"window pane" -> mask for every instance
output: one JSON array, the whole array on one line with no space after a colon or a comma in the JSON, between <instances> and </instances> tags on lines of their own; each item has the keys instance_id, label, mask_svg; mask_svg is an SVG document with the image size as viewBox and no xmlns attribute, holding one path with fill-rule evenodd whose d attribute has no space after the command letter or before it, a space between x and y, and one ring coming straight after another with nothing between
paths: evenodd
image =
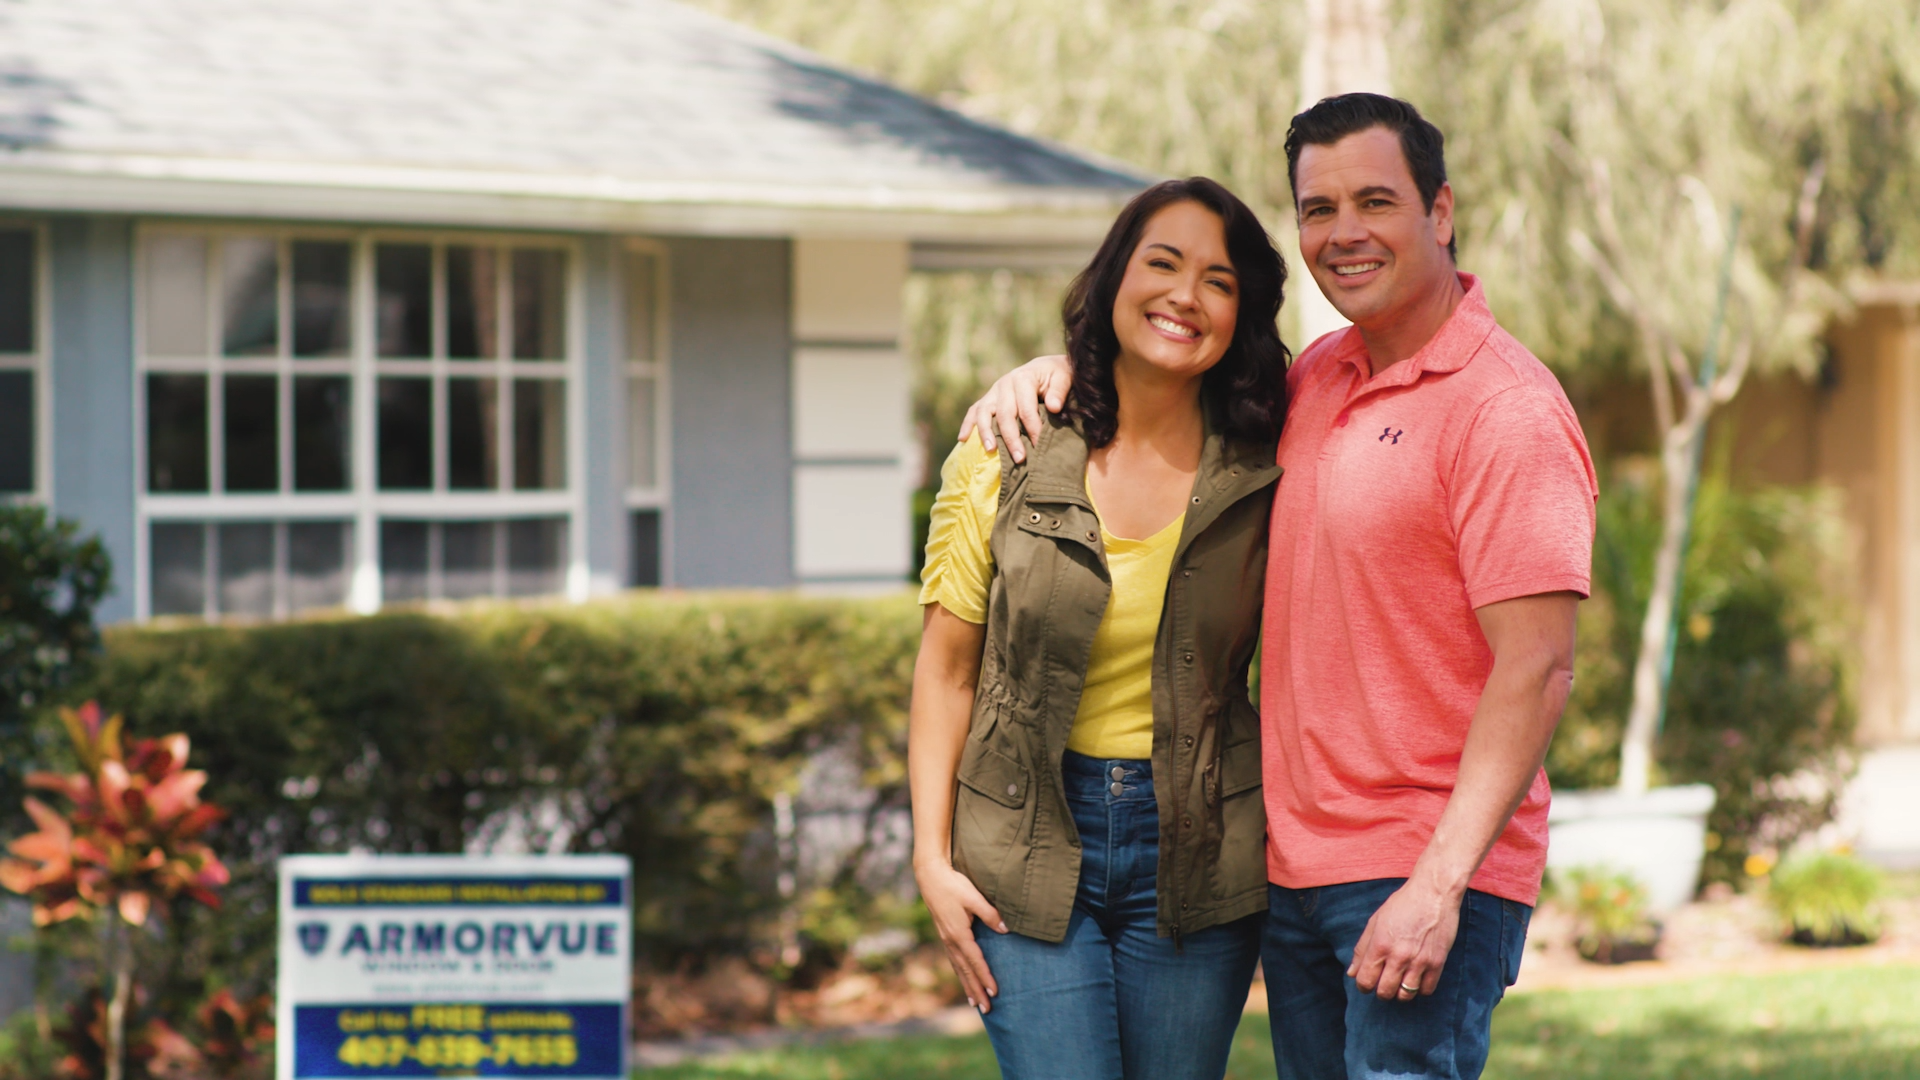
<instances>
[{"instance_id":1,"label":"window pane","mask_svg":"<svg viewBox=\"0 0 1920 1080\"><path fill-rule=\"evenodd\" d=\"M629 455L627 484L629 488L650 490L658 486L656 471L656 443L654 381L653 377L633 377L629 381L628 422L628 441Z\"/></svg>"},{"instance_id":2,"label":"window pane","mask_svg":"<svg viewBox=\"0 0 1920 1080\"><path fill-rule=\"evenodd\" d=\"M229 237L222 242L223 353L230 356L272 356L278 353L278 263L276 242L265 237Z\"/></svg>"},{"instance_id":3,"label":"window pane","mask_svg":"<svg viewBox=\"0 0 1920 1080\"><path fill-rule=\"evenodd\" d=\"M565 519L510 520L507 524L508 595L542 595L556 593L562 591L564 576Z\"/></svg>"},{"instance_id":4,"label":"window pane","mask_svg":"<svg viewBox=\"0 0 1920 1080\"><path fill-rule=\"evenodd\" d=\"M274 491L278 489L278 424L277 377L272 375L229 375L224 378L224 446L225 490L233 492Z\"/></svg>"},{"instance_id":5,"label":"window pane","mask_svg":"<svg viewBox=\"0 0 1920 1080\"><path fill-rule=\"evenodd\" d=\"M208 490L208 418L207 377L195 374L149 374L147 384L149 492L204 492Z\"/></svg>"},{"instance_id":6,"label":"window pane","mask_svg":"<svg viewBox=\"0 0 1920 1080\"><path fill-rule=\"evenodd\" d=\"M494 582L496 522L447 522L440 525L442 540L442 595L450 600L496 595Z\"/></svg>"},{"instance_id":7,"label":"window pane","mask_svg":"<svg viewBox=\"0 0 1920 1080\"><path fill-rule=\"evenodd\" d=\"M151 606L153 615L204 615L206 606L205 589L205 558L206 528L198 523L154 523L150 528Z\"/></svg>"},{"instance_id":8,"label":"window pane","mask_svg":"<svg viewBox=\"0 0 1920 1080\"><path fill-rule=\"evenodd\" d=\"M25 371L0 371L0 494L31 492L34 488L35 413L34 374Z\"/></svg>"},{"instance_id":9,"label":"window pane","mask_svg":"<svg viewBox=\"0 0 1920 1080\"><path fill-rule=\"evenodd\" d=\"M661 513L656 510L643 510L634 512L631 519L631 542L629 584L634 587L659 587L662 583L661 532Z\"/></svg>"},{"instance_id":10,"label":"window pane","mask_svg":"<svg viewBox=\"0 0 1920 1080\"><path fill-rule=\"evenodd\" d=\"M160 235L151 238L146 245L144 311L146 355L154 356L204 357L210 352L207 324L207 255L205 238L197 236Z\"/></svg>"},{"instance_id":11,"label":"window pane","mask_svg":"<svg viewBox=\"0 0 1920 1080\"><path fill-rule=\"evenodd\" d=\"M29 229L0 229L0 353L28 353L34 350L34 248L35 234Z\"/></svg>"},{"instance_id":12,"label":"window pane","mask_svg":"<svg viewBox=\"0 0 1920 1080\"><path fill-rule=\"evenodd\" d=\"M549 249L528 248L515 250L512 255L513 303L513 355L515 359L538 360L559 360L565 357L564 323L565 319L565 252Z\"/></svg>"},{"instance_id":13,"label":"window pane","mask_svg":"<svg viewBox=\"0 0 1920 1080\"><path fill-rule=\"evenodd\" d=\"M380 528L380 549L383 601L388 603L427 598L427 590L429 525L423 522L403 521L382 521Z\"/></svg>"},{"instance_id":14,"label":"window pane","mask_svg":"<svg viewBox=\"0 0 1920 1080\"><path fill-rule=\"evenodd\" d=\"M218 562L219 576L218 609L220 613L267 617L273 615L274 526L269 523L227 523L218 526Z\"/></svg>"},{"instance_id":15,"label":"window pane","mask_svg":"<svg viewBox=\"0 0 1920 1080\"><path fill-rule=\"evenodd\" d=\"M627 358L631 361L650 361L655 359L654 351L656 330L657 262L652 255L629 252L625 260L625 273L627 292L627 318L626 341Z\"/></svg>"},{"instance_id":16,"label":"window pane","mask_svg":"<svg viewBox=\"0 0 1920 1080\"><path fill-rule=\"evenodd\" d=\"M341 491L350 488L350 383L346 376L301 376L294 379L293 402L294 424L294 487L300 491Z\"/></svg>"},{"instance_id":17,"label":"window pane","mask_svg":"<svg viewBox=\"0 0 1920 1080\"><path fill-rule=\"evenodd\" d=\"M430 381L425 378L381 378L378 384L378 484L381 489L428 489L432 487L431 402Z\"/></svg>"},{"instance_id":18,"label":"window pane","mask_svg":"<svg viewBox=\"0 0 1920 1080\"><path fill-rule=\"evenodd\" d=\"M448 480L450 488L465 490L491 490L498 484L498 380L456 378L448 380Z\"/></svg>"},{"instance_id":19,"label":"window pane","mask_svg":"<svg viewBox=\"0 0 1920 1080\"><path fill-rule=\"evenodd\" d=\"M521 490L556 489L565 488L565 383L555 380L522 380L514 382L514 487Z\"/></svg>"},{"instance_id":20,"label":"window pane","mask_svg":"<svg viewBox=\"0 0 1920 1080\"><path fill-rule=\"evenodd\" d=\"M446 250L448 324L448 357L458 359L493 358L498 356L497 252L493 249L450 245Z\"/></svg>"},{"instance_id":21,"label":"window pane","mask_svg":"<svg viewBox=\"0 0 1920 1080\"><path fill-rule=\"evenodd\" d=\"M376 247L376 309L378 356L423 358L431 356L431 247L423 244L381 244Z\"/></svg>"},{"instance_id":22,"label":"window pane","mask_svg":"<svg viewBox=\"0 0 1920 1080\"><path fill-rule=\"evenodd\" d=\"M293 285L293 354L297 357L345 357L350 355L351 341L350 297L351 245L345 242L327 241L294 241L291 246Z\"/></svg>"},{"instance_id":23,"label":"window pane","mask_svg":"<svg viewBox=\"0 0 1920 1080\"><path fill-rule=\"evenodd\" d=\"M345 522L294 522L287 526L288 557L287 606L290 611L344 605L348 590L348 556L351 525Z\"/></svg>"}]
</instances>

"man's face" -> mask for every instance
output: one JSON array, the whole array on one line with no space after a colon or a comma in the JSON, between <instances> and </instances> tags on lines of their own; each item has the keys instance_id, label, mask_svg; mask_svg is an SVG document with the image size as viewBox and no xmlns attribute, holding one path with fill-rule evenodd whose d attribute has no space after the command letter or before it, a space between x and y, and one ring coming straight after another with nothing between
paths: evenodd
<instances>
[{"instance_id":1,"label":"man's face","mask_svg":"<svg viewBox=\"0 0 1920 1080\"><path fill-rule=\"evenodd\" d=\"M1396 133L1384 127L1375 127L1348 136L1331 145L1304 145L1296 163L1296 205L1301 252L1320 288L1342 315L1364 330L1389 324L1439 290L1445 290L1454 268L1446 248L1453 235L1451 186L1442 185L1430 212L1424 207Z\"/></svg>"}]
</instances>

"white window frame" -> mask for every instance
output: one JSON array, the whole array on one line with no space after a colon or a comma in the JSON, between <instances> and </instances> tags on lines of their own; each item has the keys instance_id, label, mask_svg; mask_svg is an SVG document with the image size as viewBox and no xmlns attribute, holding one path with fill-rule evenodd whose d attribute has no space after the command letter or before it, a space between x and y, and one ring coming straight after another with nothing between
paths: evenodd
<instances>
[{"instance_id":1,"label":"white window frame","mask_svg":"<svg viewBox=\"0 0 1920 1080\"><path fill-rule=\"evenodd\" d=\"M150 526L155 522L196 522L350 520L348 609L367 615L381 608L380 523L383 518L448 521L542 517L566 519L565 594L575 602L586 597L583 344L585 327L581 244L570 236L478 230L358 229L299 224L191 221L141 221L136 230L133 322L135 381L135 618L151 618ZM444 251L447 244L547 248L565 252L565 356L555 360L511 360L511 321L500 323L502 359L449 361L444 354ZM209 356L193 358L148 357L146 349L146 257L151 238L168 234L206 236ZM150 493L147 488L147 374L171 371L209 376L209 493ZM219 355L218 241L234 234L273 238L283 259L279 283L280 348L274 358L236 358ZM280 375L281 491L272 493L222 493L224 440L218 376L250 371ZM351 344L346 359L293 358L290 242L305 239L346 241L351 244ZM340 493L292 491L291 374L345 374L350 378L350 488ZM427 243L433 248L434 357L423 361L377 358L375 246L381 243ZM381 491L377 474L377 382L382 375L432 376L435 490ZM442 450L447 376L456 372L501 378L499 420L503 430L494 491L448 491ZM563 380L566 388L565 486L551 491L512 491L512 380L526 377Z\"/></svg>"},{"instance_id":2,"label":"white window frame","mask_svg":"<svg viewBox=\"0 0 1920 1080\"><path fill-rule=\"evenodd\" d=\"M53 408L50 365L52 328L50 231L45 221L0 216L0 229L28 229L34 235L33 286L33 350L27 353L0 353L0 371L27 371L33 376L34 396L33 488L27 492L0 493L0 505L28 504L51 505L53 498Z\"/></svg>"},{"instance_id":3,"label":"white window frame","mask_svg":"<svg viewBox=\"0 0 1920 1080\"><path fill-rule=\"evenodd\" d=\"M671 272L668 246L657 240L628 236L615 250L614 278L620 299L618 358L622 425L620 439L625 515L623 529L629 555L632 549L632 517L636 510L655 510L660 518L660 580L662 587L673 584L671 416ZM626 310L634 295L625 271L625 255L647 255L654 263L651 361L634 361L626 332L631 323ZM631 383L634 378L652 378L654 486L638 487L626 473L629 461Z\"/></svg>"}]
</instances>

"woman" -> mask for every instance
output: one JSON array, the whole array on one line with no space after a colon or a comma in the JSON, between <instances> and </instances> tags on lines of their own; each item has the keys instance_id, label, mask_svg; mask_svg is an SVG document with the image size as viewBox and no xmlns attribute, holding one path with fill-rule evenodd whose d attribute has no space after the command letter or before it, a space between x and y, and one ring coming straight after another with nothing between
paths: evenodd
<instances>
[{"instance_id":1,"label":"woman","mask_svg":"<svg viewBox=\"0 0 1920 1080\"><path fill-rule=\"evenodd\" d=\"M1251 210L1217 183L1196 178L1160 183L1128 204L1063 306L1075 385L1067 408L1018 464L970 439L948 457L933 514L924 582L925 629L914 677L909 753L917 882L968 998L982 1013L1007 1080L1219 1079L1250 982L1266 900L1258 725L1245 680L1256 645L1287 353L1275 330L1286 267Z\"/></svg>"}]
</instances>

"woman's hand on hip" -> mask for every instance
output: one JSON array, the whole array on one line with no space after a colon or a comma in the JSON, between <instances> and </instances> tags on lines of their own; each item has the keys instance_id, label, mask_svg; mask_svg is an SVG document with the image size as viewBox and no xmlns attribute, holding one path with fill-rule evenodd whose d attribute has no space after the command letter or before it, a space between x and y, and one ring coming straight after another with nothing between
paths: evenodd
<instances>
[{"instance_id":1,"label":"woman's hand on hip","mask_svg":"<svg viewBox=\"0 0 1920 1080\"><path fill-rule=\"evenodd\" d=\"M998 912L969 879L948 864L916 866L915 876L921 894L933 918L933 922L969 1002L982 1012L990 1011L991 999L999 990L973 934L972 922L976 918L1000 934L1009 931Z\"/></svg>"}]
</instances>

